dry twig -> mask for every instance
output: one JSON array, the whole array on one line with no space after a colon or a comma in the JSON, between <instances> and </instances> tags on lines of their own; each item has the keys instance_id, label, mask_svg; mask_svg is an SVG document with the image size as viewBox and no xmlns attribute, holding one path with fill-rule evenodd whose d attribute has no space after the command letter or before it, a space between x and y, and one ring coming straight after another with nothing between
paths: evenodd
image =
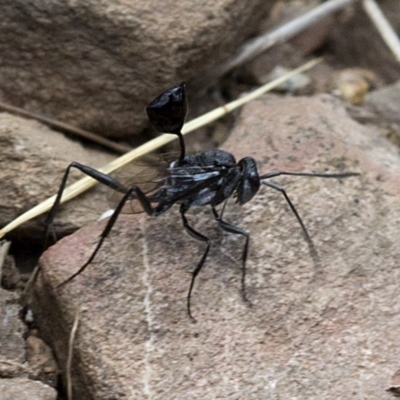
<instances>
[{"instance_id":1,"label":"dry twig","mask_svg":"<svg viewBox=\"0 0 400 400\"><path fill-rule=\"evenodd\" d=\"M201 77L201 82L217 79L233 69L253 59L268 49L277 44L284 43L309 27L331 14L343 8L356 0L329 0L316 7L310 11L271 31L267 32L262 35L247 42L241 48L233 57L219 67L215 69L209 75ZM196 85L200 84L197 81Z\"/></svg>"},{"instance_id":2,"label":"dry twig","mask_svg":"<svg viewBox=\"0 0 400 400\"><path fill-rule=\"evenodd\" d=\"M57 129L59 129L68 133L84 138L108 148L118 153L123 154L131 150L131 148L125 145L119 144L93 133L73 126L69 124L58 121L20 108L4 103L0 102L0 109L15 114L25 117L38 120L39 121Z\"/></svg>"},{"instance_id":3,"label":"dry twig","mask_svg":"<svg viewBox=\"0 0 400 400\"><path fill-rule=\"evenodd\" d=\"M204 126L220 118L278 86L295 75L310 69L323 60L321 59L314 59L271 82L266 84L246 95L221 107L215 109L185 124L181 133L186 134L194 130ZM176 139L176 135L163 134L116 159L98 170L106 174L114 172L134 160L144 155L152 152ZM48 211L54 203L56 196L52 196L33 208L29 210L11 222L0 231L0 238L22 224ZM72 199L97 184L99 182L87 176L65 188L61 201L62 204Z\"/></svg>"},{"instance_id":4,"label":"dry twig","mask_svg":"<svg viewBox=\"0 0 400 400\"><path fill-rule=\"evenodd\" d=\"M365 11L381 35L383 39L398 61L400 62L400 41L396 33L389 22L384 15L375 0L363 0L363 6Z\"/></svg>"},{"instance_id":5,"label":"dry twig","mask_svg":"<svg viewBox=\"0 0 400 400\"><path fill-rule=\"evenodd\" d=\"M67 394L67 398L68 400L72 400L72 381L71 370L73 354L73 348L76 335L80 319L80 309L78 308L76 312L73 325L70 334L68 346L68 356L66 366L66 372Z\"/></svg>"}]
</instances>

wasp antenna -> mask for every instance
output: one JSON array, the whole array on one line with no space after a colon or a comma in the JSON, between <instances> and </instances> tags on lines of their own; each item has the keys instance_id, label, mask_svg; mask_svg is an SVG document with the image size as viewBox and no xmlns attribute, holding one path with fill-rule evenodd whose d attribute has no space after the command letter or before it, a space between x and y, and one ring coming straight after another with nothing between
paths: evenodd
<instances>
[{"instance_id":1,"label":"wasp antenna","mask_svg":"<svg viewBox=\"0 0 400 400\"><path fill-rule=\"evenodd\" d=\"M184 124L187 112L187 101L184 82L182 82L165 91L148 105L146 109L150 124L151 124L156 131L161 132L175 134L178 136L180 144L180 156L179 160L182 161L185 157L185 145L183 136L181 131Z\"/></svg>"},{"instance_id":2,"label":"wasp antenna","mask_svg":"<svg viewBox=\"0 0 400 400\"><path fill-rule=\"evenodd\" d=\"M280 192L284 197L300 225L303 232L305 238L308 244L311 256L316 266L320 266L320 259L318 253L305 225L296 208L290 199L285 190L285 189L275 183L266 181L268 182L261 182L265 185L269 187Z\"/></svg>"},{"instance_id":3,"label":"wasp antenna","mask_svg":"<svg viewBox=\"0 0 400 400\"><path fill-rule=\"evenodd\" d=\"M317 173L299 172L277 171L273 171L271 172L260 176L260 181L267 179L268 179L282 175L297 176L317 177L324 178L333 178L337 179L351 177L355 176L359 176L362 174L355 172L333 173L332 174L328 173Z\"/></svg>"}]
</instances>

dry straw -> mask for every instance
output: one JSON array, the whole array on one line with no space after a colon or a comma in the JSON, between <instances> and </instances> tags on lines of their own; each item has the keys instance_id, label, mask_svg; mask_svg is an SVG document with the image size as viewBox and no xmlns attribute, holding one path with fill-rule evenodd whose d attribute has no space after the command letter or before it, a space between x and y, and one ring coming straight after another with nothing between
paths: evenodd
<instances>
[{"instance_id":1,"label":"dry straw","mask_svg":"<svg viewBox=\"0 0 400 400\"><path fill-rule=\"evenodd\" d=\"M268 92L294 76L310 69L323 60L319 58L310 61L279 78L274 80L247 94L236 100L215 109L185 124L181 133L186 134L206 125L222 117L238 108ZM109 174L118 170L138 158L154 151L172 141L177 139L175 135L163 134L156 138L112 161L98 170L106 174ZM6 234L22 224L48 211L54 203L56 196L54 195L23 214L17 218L0 230L0 239ZM65 203L91 188L99 182L89 177L84 178L65 188L61 201L61 203Z\"/></svg>"},{"instance_id":2,"label":"dry straw","mask_svg":"<svg viewBox=\"0 0 400 400\"><path fill-rule=\"evenodd\" d=\"M73 353L74 343L80 320L80 309L78 308L76 312L73 325L70 334L68 346L68 354L66 366L66 370L67 392L67 400L73 400L72 372L72 365Z\"/></svg>"},{"instance_id":3,"label":"dry straw","mask_svg":"<svg viewBox=\"0 0 400 400\"><path fill-rule=\"evenodd\" d=\"M273 45L280 43L297 34L322 18L356 1L354 0L329 0L309 12L270 32L248 43L226 64L221 67L221 71L213 71L214 76L219 76L219 72L225 72L238 65L242 65L246 61L254 57ZM183 135L214 121L278 86L295 75L311 68L321 61L321 59L315 59L279 78L236 100L203 115L184 125ZM363 0L364 9L395 56L400 62L400 41L393 29L374 0ZM151 152L176 139L174 135L164 134L116 159L98 170L107 174L114 172L135 159ZM56 196L52 196L20 216L0 230L0 239L7 233L24 223L48 211L54 202ZM61 204L75 197L98 183L91 178L85 177L65 189L61 202Z\"/></svg>"}]
</instances>

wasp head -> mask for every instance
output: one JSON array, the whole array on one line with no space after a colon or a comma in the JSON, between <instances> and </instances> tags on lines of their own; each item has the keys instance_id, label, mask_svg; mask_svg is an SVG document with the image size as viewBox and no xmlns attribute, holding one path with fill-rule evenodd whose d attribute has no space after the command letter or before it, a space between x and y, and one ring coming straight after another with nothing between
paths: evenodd
<instances>
[{"instance_id":1,"label":"wasp head","mask_svg":"<svg viewBox=\"0 0 400 400\"><path fill-rule=\"evenodd\" d=\"M236 190L237 196L237 201L239 204L243 204L251 200L258 191L260 187L260 179L258 174L257 167L256 163L254 159L250 157L245 157L238 162L238 165L241 171L241 179Z\"/></svg>"}]
</instances>

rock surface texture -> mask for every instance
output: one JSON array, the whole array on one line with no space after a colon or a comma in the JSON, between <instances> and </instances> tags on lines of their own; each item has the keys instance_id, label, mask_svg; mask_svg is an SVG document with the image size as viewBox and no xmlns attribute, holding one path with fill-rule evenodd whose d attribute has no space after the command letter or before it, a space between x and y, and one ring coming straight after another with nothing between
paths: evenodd
<instances>
[{"instance_id":1,"label":"rock surface texture","mask_svg":"<svg viewBox=\"0 0 400 400\"><path fill-rule=\"evenodd\" d=\"M17 294L0 289L0 396L0 400L55 400L58 394L54 388L37 381L27 378L37 379L40 375L38 369L32 370L32 364L27 362L24 337L27 330L20 317L20 307Z\"/></svg>"},{"instance_id":2,"label":"rock surface texture","mask_svg":"<svg viewBox=\"0 0 400 400\"><path fill-rule=\"evenodd\" d=\"M1 322L0 329L0 356L1 360L7 360L12 364L17 365L22 364L25 360L25 353L23 336L26 332L26 328L19 317L20 308L18 302L18 296L14 293L0 289L0 318ZM10 377L6 371L4 366L0 361L0 377Z\"/></svg>"},{"instance_id":3,"label":"rock surface texture","mask_svg":"<svg viewBox=\"0 0 400 400\"><path fill-rule=\"evenodd\" d=\"M361 176L341 180L293 177L274 179L285 188L301 214L319 252L321 266L313 263L299 226L279 192L263 187L255 198L242 208L231 205L224 214L227 220L251 232L251 241L247 267L247 294L252 306L243 302L240 293L240 258L244 238L220 233L208 210L195 211L188 217L194 228L214 240L209 257L195 284L191 309L198 322L192 324L186 313L186 297L191 273L202 254L203 246L182 232L178 211L174 209L157 218L124 216L120 219L95 260L82 275L60 289L55 287L87 260L104 226L104 221L91 224L61 241L44 254L35 291L33 309L46 341L53 344L61 370L66 362L69 334L78 308L81 313L74 349L72 377L76 398L97 399L196 399L213 398L333 400L355 398L388 400L392 398L386 391L391 377L399 367L400 304L398 300L400 250L398 243L400 232L400 158L397 149L380 136L376 129L360 125L348 116L342 104L328 95L311 98L282 98L267 96L246 106L231 137L223 147L238 157L255 156L263 173L274 170L334 172L357 171Z\"/></svg>"},{"instance_id":4,"label":"rock surface texture","mask_svg":"<svg viewBox=\"0 0 400 400\"><path fill-rule=\"evenodd\" d=\"M356 2L355 6L347 9L339 14L339 18L332 30L327 45L331 54L334 56L332 60L336 66L365 68L374 70L386 83L390 83L400 79L400 72L398 66L398 61L384 41L369 17L364 10L361 2ZM388 20L395 32L399 33L400 27L400 3L395 1L387 0L383 0L379 2L379 6L385 16Z\"/></svg>"},{"instance_id":5,"label":"rock surface texture","mask_svg":"<svg viewBox=\"0 0 400 400\"><path fill-rule=\"evenodd\" d=\"M14 116L7 113L0 113L0 163L8 167L0 169L0 184L1 188L0 205L0 227L4 226L27 210L35 206L48 197L55 195L60 185L65 170L72 161L77 161L95 167L99 167L112 160L112 156L84 148L81 144L67 139L63 134L53 131L44 125L35 121ZM61 208L56 221L64 221L58 228L59 235L71 232L95 219L108 208L106 196L107 191L98 186L92 190L92 195L84 195L79 201L83 202L79 207L75 200L71 205ZM40 217L20 227L14 234L24 235L25 231L43 241L44 217ZM75 171L71 175L70 183L84 176Z\"/></svg>"},{"instance_id":6,"label":"rock surface texture","mask_svg":"<svg viewBox=\"0 0 400 400\"><path fill-rule=\"evenodd\" d=\"M239 2L231 0L183 1L160 0L142 1L108 1L88 0L83 3L72 0L63 1L31 0L4 0L2 4L2 22L0 26L0 98L7 102L107 136L124 136L136 133L147 122L142 111L149 100L165 87L181 80L188 80L221 62L233 53L247 37L255 32L260 22L267 14L274 1L254 0Z\"/></svg>"},{"instance_id":7,"label":"rock surface texture","mask_svg":"<svg viewBox=\"0 0 400 400\"><path fill-rule=\"evenodd\" d=\"M57 394L56 390L42 383L42 382L30 380L25 378L20 378L16 379L0 379L0 391L2 400L57 400Z\"/></svg>"}]
</instances>

